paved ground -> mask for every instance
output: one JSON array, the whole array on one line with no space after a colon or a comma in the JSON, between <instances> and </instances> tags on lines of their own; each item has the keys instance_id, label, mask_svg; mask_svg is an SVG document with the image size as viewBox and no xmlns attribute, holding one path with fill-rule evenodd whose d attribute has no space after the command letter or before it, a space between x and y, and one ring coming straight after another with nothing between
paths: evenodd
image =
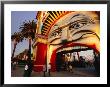
<instances>
[{"instance_id":1,"label":"paved ground","mask_svg":"<svg viewBox=\"0 0 110 87\"><path fill-rule=\"evenodd\" d=\"M96 73L94 69L95 68L89 68L91 67L87 68L74 68L74 72L73 73L71 72L65 71L55 72L51 72L51 77L96 77ZM23 77L24 69L24 67L16 67L16 69L14 70L12 70L11 75L13 77ZM32 71L31 76L32 77L43 77L43 72L36 72ZM49 76L47 72L46 74L47 78Z\"/></svg>"}]
</instances>

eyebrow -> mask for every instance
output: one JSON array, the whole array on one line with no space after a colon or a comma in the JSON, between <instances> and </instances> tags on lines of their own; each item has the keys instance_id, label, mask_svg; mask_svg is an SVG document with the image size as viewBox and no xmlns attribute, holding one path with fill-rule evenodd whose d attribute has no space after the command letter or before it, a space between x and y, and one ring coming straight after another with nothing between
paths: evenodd
<instances>
[{"instance_id":1,"label":"eyebrow","mask_svg":"<svg viewBox=\"0 0 110 87\"><path fill-rule=\"evenodd\" d=\"M72 17L70 20L76 17L81 16L86 16L82 14L77 14L73 16Z\"/></svg>"},{"instance_id":2,"label":"eyebrow","mask_svg":"<svg viewBox=\"0 0 110 87\"><path fill-rule=\"evenodd\" d=\"M75 14L77 15L74 15L71 19L77 16L80 16L80 14Z\"/></svg>"}]
</instances>

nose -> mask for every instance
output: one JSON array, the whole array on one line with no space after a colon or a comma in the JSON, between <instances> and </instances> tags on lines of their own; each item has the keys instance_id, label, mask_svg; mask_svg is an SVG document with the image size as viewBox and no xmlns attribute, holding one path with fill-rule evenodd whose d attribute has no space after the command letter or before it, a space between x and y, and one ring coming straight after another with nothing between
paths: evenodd
<instances>
[{"instance_id":1,"label":"nose","mask_svg":"<svg viewBox=\"0 0 110 87\"><path fill-rule=\"evenodd\" d=\"M61 41L62 40L63 41L68 39L68 27L66 27L62 29Z\"/></svg>"}]
</instances>

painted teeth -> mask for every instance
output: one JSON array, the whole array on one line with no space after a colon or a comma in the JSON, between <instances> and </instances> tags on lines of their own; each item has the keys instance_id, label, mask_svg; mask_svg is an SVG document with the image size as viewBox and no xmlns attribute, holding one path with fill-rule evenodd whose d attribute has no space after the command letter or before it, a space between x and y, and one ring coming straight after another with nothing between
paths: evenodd
<instances>
[{"instance_id":1,"label":"painted teeth","mask_svg":"<svg viewBox=\"0 0 110 87\"><path fill-rule=\"evenodd\" d=\"M73 46L75 47L71 47L63 48L57 51L57 52L66 51L77 49L85 49L89 47L81 46Z\"/></svg>"}]
</instances>

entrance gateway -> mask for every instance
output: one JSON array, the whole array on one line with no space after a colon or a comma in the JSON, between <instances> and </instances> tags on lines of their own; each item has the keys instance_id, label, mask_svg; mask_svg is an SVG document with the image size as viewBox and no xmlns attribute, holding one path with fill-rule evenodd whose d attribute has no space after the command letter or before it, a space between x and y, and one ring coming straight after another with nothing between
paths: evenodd
<instances>
[{"instance_id":1,"label":"entrance gateway","mask_svg":"<svg viewBox=\"0 0 110 87\"><path fill-rule=\"evenodd\" d=\"M100 52L100 27L99 29L100 23L100 15L98 11L38 11L36 16L37 20L36 37L35 41L33 45L34 63L34 70L37 71L42 71L43 67L44 64L49 65L47 64L51 63L51 70L56 72L58 64L57 65L56 61L59 61L62 56L58 58L59 54L63 54L66 55L66 53L74 53L71 55L75 56L78 55L78 59L81 55L81 51L91 50L94 52L92 52L95 59L97 58L99 58ZM89 53L85 54L86 56L90 54ZM97 64L99 64L98 62ZM74 54L76 55L73 55ZM98 54L98 57L97 56Z\"/></svg>"}]
</instances>

